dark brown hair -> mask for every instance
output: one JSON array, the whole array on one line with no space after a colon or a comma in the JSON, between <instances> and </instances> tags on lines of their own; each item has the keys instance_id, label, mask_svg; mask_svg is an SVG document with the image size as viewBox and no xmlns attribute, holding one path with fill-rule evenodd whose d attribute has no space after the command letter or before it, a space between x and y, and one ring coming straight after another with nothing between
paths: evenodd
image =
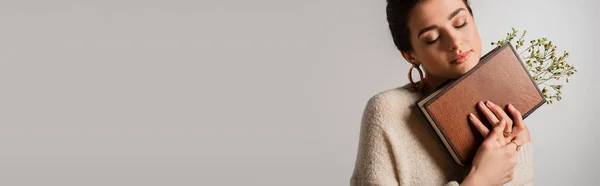
<instances>
[{"instance_id":1,"label":"dark brown hair","mask_svg":"<svg viewBox=\"0 0 600 186\"><path fill-rule=\"evenodd\" d=\"M387 0L386 13L390 31L395 45L401 51L406 52L414 50L410 41L410 31L408 26L408 22L409 16L412 11L417 4L426 0ZM473 15L470 5L468 0L463 0L470 14Z\"/></svg>"}]
</instances>

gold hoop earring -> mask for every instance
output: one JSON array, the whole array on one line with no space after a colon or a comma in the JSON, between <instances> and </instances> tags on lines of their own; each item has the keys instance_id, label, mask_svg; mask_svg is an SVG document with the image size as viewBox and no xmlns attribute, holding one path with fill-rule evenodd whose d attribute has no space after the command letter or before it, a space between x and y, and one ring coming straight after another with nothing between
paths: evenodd
<instances>
[{"instance_id":1,"label":"gold hoop earring","mask_svg":"<svg viewBox=\"0 0 600 186\"><path fill-rule=\"evenodd\" d=\"M408 77L410 82L412 86L415 91L420 91L423 87L423 73L418 64L413 64L409 70ZM415 67L419 73L420 79L418 83L415 83L412 77L412 72Z\"/></svg>"}]
</instances>

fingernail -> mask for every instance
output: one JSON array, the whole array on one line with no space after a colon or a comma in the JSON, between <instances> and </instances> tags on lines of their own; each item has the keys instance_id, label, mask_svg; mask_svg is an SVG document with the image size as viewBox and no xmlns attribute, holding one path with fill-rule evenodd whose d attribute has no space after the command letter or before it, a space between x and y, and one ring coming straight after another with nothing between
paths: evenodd
<instances>
[{"instance_id":1,"label":"fingernail","mask_svg":"<svg viewBox=\"0 0 600 186\"><path fill-rule=\"evenodd\" d=\"M509 104L509 108L513 110L515 110L514 106L511 104Z\"/></svg>"},{"instance_id":2,"label":"fingernail","mask_svg":"<svg viewBox=\"0 0 600 186\"><path fill-rule=\"evenodd\" d=\"M485 102L489 105L487 106L493 107L497 106L496 105L490 101Z\"/></svg>"},{"instance_id":3,"label":"fingernail","mask_svg":"<svg viewBox=\"0 0 600 186\"><path fill-rule=\"evenodd\" d=\"M469 117L472 119L474 119L474 115L471 113L470 112Z\"/></svg>"},{"instance_id":4,"label":"fingernail","mask_svg":"<svg viewBox=\"0 0 600 186\"><path fill-rule=\"evenodd\" d=\"M481 101L480 100L479 104L481 107L485 107L484 103Z\"/></svg>"}]
</instances>

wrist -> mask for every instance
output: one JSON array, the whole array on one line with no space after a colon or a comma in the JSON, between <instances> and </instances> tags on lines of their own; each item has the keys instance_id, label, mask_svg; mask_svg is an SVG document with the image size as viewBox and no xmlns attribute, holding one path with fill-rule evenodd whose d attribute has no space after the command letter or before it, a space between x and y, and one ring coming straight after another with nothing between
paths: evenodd
<instances>
[{"instance_id":1,"label":"wrist","mask_svg":"<svg viewBox=\"0 0 600 186\"><path fill-rule=\"evenodd\" d=\"M480 186L485 184L487 182L483 182L485 181L476 171L472 169L472 170L463 181L460 185L461 186Z\"/></svg>"}]
</instances>

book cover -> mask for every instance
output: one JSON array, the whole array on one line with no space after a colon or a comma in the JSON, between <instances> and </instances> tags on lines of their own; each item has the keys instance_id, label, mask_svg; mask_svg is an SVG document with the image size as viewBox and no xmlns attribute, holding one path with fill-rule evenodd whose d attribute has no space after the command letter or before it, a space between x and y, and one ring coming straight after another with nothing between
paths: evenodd
<instances>
[{"instance_id":1,"label":"book cover","mask_svg":"<svg viewBox=\"0 0 600 186\"><path fill-rule=\"evenodd\" d=\"M512 45L508 43L494 49L483 56L478 64L458 79L449 81L429 95L419 100L417 104L425 117L434 129L456 163L462 166L470 164L483 139L480 133L469 123L468 114L473 112L488 128L492 128L487 119L477 107L477 102L490 100L506 110L506 106L510 103L521 112L524 119L546 102L545 98Z\"/></svg>"}]
</instances>

